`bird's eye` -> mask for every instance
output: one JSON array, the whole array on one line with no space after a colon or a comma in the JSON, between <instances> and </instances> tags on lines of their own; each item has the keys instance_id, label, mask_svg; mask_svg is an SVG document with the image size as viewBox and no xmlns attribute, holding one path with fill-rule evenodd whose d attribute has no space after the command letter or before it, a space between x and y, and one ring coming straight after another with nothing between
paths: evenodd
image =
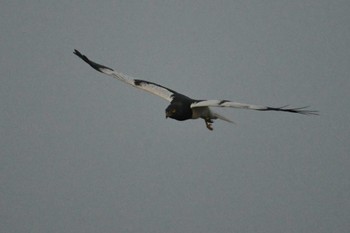
<instances>
[{"instance_id":1,"label":"bird's eye","mask_svg":"<svg viewBox=\"0 0 350 233\"><path fill-rule=\"evenodd\" d=\"M176 109L172 109L171 112L174 113L176 112Z\"/></svg>"}]
</instances>

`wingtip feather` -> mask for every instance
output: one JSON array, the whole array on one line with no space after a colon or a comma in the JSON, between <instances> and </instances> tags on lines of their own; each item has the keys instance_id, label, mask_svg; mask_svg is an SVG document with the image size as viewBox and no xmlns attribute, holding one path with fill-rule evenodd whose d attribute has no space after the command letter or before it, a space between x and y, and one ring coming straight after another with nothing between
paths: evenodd
<instances>
[{"instance_id":1,"label":"wingtip feather","mask_svg":"<svg viewBox=\"0 0 350 233\"><path fill-rule=\"evenodd\" d=\"M75 48L73 54L77 55L80 58L88 64L93 68L98 71L103 73L101 69L107 69L113 71L113 69L103 65L97 63L92 61L91 60L87 58L88 57L84 55L76 49Z\"/></svg>"}]
</instances>

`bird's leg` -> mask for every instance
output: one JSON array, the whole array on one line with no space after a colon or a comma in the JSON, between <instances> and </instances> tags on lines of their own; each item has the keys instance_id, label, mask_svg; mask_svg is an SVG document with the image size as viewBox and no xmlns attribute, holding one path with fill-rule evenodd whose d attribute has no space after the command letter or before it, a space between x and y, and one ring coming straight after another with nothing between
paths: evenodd
<instances>
[{"instance_id":1,"label":"bird's leg","mask_svg":"<svg viewBox=\"0 0 350 233\"><path fill-rule=\"evenodd\" d=\"M212 125L213 121L211 119L207 118L205 120L204 118L206 125L206 127L210 130L212 131L213 129Z\"/></svg>"}]
</instances>

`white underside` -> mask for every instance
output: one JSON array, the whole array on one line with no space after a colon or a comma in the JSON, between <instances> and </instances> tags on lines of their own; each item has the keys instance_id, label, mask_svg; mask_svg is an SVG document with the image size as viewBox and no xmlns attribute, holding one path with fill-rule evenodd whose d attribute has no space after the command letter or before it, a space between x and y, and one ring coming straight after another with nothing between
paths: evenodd
<instances>
[{"instance_id":1,"label":"white underside","mask_svg":"<svg viewBox=\"0 0 350 233\"><path fill-rule=\"evenodd\" d=\"M218 119L223 120L230 123L234 123L233 121L213 111L208 107L195 107L197 108L192 108L192 119L196 119L200 118L207 119Z\"/></svg>"}]
</instances>

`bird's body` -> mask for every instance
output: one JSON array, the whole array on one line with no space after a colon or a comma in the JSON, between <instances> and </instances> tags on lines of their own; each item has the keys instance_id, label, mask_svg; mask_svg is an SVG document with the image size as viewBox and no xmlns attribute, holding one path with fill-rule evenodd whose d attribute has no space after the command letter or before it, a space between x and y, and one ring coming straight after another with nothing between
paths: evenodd
<instances>
[{"instance_id":1,"label":"bird's body","mask_svg":"<svg viewBox=\"0 0 350 233\"><path fill-rule=\"evenodd\" d=\"M220 119L232 123L232 121L211 110L210 107L225 107L249 109L261 111L280 111L296 113L307 115L317 115L317 111L308 110L304 109L307 107L297 108L286 108L286 106L277 108L275 107L271 107L247 104L239 103L226 100L196 100L191 98L165 87L155 83L130 77L105 66L101 65L90 60L84 55L75 49L74 54L78 56L96 70L126 83L130 85L158 96L170 102L170 104L166 109L166 118L171 118L180 121L202 118L205 122L208 129L213 130L212 126L213 120Z\"/></svg>"}]
</instances>

